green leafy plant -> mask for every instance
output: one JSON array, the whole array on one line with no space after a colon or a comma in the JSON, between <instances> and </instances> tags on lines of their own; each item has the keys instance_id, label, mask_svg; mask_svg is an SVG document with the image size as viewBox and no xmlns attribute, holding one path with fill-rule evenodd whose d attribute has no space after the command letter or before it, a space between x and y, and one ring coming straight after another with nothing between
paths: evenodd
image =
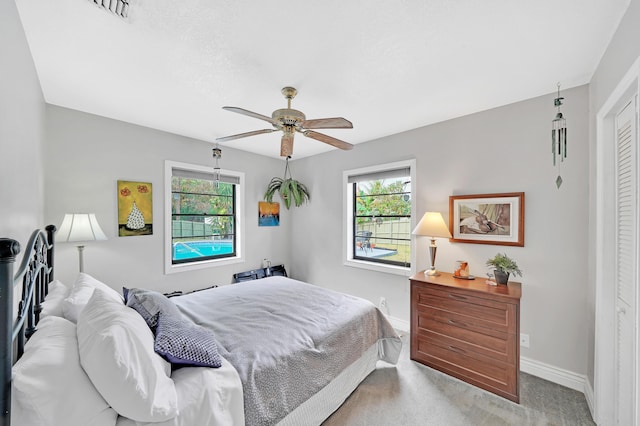
<instances>
[{"instance_id":1,"label":"green leafy plant","mask_svg":"<svg viewBox=\"0 0 640 426\"><path fill-rule=\"evenodd\" d=\"M310 200L310 194L308 188L302 183L292 178L287 157L284 178L277 177L273 177L269 183L263 198L268 202L272 202L274 194L278 192L286 208L289 209L292 201L297 208Z\"/></svg>"},{"instance_id":2,"label":"green leafy plant","mask_svg":"<svg viewBox=\"0 0 640 426\"><path fill-rule=\"evenodd\" d=\"M491 267L496 270L501 271L507 273L512 273L515 275L522 276L522 273L517 264L514 260L510 258L505 254L498 253L493 258L486 260L486 266Z\"/></svg>"}]
</instances>

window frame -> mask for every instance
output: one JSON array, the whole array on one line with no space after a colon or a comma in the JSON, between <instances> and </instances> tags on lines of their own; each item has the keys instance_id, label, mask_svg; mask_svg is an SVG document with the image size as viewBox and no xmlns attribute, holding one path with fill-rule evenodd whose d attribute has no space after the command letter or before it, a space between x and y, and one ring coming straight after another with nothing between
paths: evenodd
<instances>
[{"instance_id":1,"label":"window frame","mask_svg":"<svg viewBox=\"0 0 640 426\"><path fill-rule=\"evenodd\" d=\"M343 171L343 253L344 265L359 268L398 275L408 276L415 271L416 257L416 247L415 238L411 238L410 245L411 254L409 267L370 261L359 258L354 258L354 197L353 184L349 182L349 177L354 176L382 172L404 168L409 168L409 173L411 181L411 208L410 229L414 229L416 221L416 196L417 192L416 171L416 159L406 160L354 169Z\"/></svg>"},{"instance_id":2,"label":"window frame","mask_svg":"<svg viewBox=\"0 0 640 426\"><path fill-rule=\"evenodd\" d=\"M238 182L235 186L235 233L236 254L232 256L181 263L173 263L172 258L173 254L172 243L172 178L176 169L192 172L209 174L214 175L214 167L165 160L164 212L165 210L164 224L165 233L164 240L164 268L165 274L175 273L228 265L244 261L243 253L244 239L244 184L245 174L241 172L228 170L220 170L220 174L236 178Z\"/></svg>"}]
</instances>

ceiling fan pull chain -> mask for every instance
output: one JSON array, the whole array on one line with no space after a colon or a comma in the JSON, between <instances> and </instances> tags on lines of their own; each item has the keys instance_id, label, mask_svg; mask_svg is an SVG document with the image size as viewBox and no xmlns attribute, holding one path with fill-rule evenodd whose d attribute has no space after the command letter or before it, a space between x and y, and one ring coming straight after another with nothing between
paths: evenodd
<instances>
[{"instance_id":1,"label":"ceiling fan pull chain","mask_svg":"<svg viewBox=\"0 0 640 426\"><path fill-rule=\"evenodd\" d=\"M284 180L286 180L288 174L289 179L292 179L291 173L289 167L289 159L292 157L288 156L286 158L286 163L284 176Z\"/></svg>"}]
</instances>

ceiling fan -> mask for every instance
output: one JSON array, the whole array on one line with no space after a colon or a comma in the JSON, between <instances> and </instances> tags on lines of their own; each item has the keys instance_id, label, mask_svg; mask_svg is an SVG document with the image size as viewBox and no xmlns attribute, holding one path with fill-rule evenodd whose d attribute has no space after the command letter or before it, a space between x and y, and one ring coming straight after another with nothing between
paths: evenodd
<instances>
[{"instance_id":1,"label":"ceiling fan","mask_svg":"<svg viewBox=\"0 0 640 426\"><path fill-rule=\"evenodd\" d=\"M246 137L277 131L282 131L280 156L289 157L293 154L293 144L295 131L301 133L305 136L328 144L343 150L349 150L353 148L353 145L325 134L316 132L312 129L354 128L351 122L341 117L314 119L307 120L304 114L300 111L291 108L291 100L297 95L297 90L292 87L284 87L281 92L287 100L287 108L274 110L271 117L236 107L224 106L223 109L263 120L272 124L273 128L259 130L223 137L216 138L216 142L224 142Z\"/></svg>"}]
</instances>

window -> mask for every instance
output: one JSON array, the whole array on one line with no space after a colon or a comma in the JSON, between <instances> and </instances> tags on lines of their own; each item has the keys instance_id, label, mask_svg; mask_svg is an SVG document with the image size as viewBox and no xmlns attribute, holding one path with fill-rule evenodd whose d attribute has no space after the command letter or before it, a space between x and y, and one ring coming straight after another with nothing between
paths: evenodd
<instances>
[{"instance_id":1,"label":"window","mask_svg":"<svg viewBox=\"0 0 640 426\"><path fill-rule=\"evenodd\" d=\"M241 188L243 174L229 171L221 171L220 175L215 175L212 168L173 162L166 162L165 176L166 206L166 228L167 241L165 249L165 269L167 273L201 268L240 260Z\"/></svg>"},{"instance_id":2,"label":"window","mask_svg":"<svg viewBox=\"0 0 640 426\"><path fill-rule=\"evenodd\" d=\"M412 188L415 160L411 160L344 172L346 208L346 264L389 272L398 271L404 273L411 268L413 249L411 235L415 205L412 193Z\"/></svg>"}]
</instances>

